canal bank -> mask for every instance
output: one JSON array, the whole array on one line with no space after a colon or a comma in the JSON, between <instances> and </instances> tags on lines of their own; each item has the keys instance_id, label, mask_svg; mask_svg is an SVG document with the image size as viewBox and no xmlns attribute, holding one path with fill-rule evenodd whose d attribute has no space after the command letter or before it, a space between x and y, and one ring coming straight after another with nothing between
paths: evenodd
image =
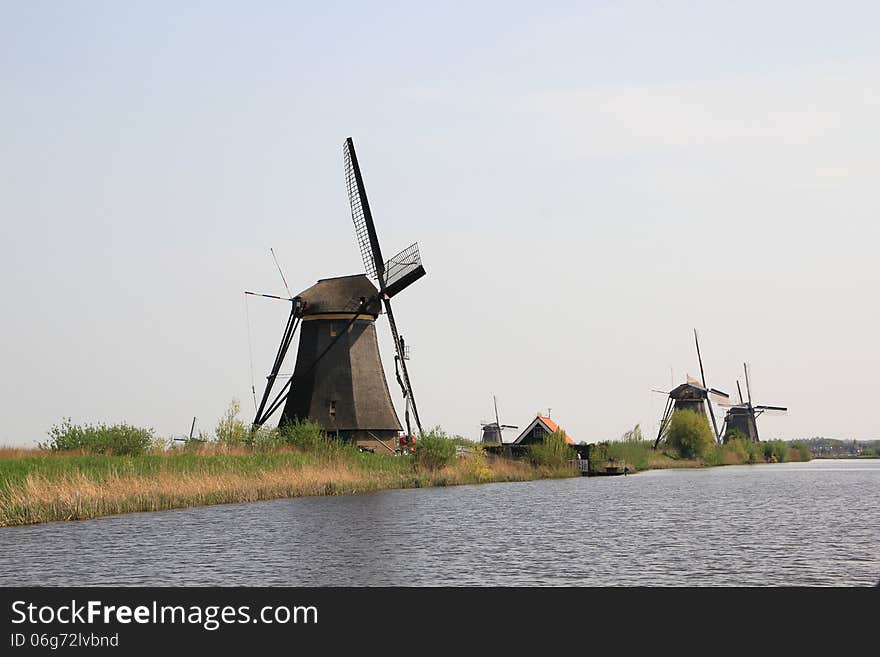
<instances>
[{"instance_id":1,"label":"canal bank","mask_svg":"<svg viewBox=\"0 0 880 657\"><path fill-rule=\"evenodd\" d=\"M260 451L207 447L191 452L178 451L132 456L69 454L38 450L5 450L0 453L0 527L64 520L79 520L117 514L294 497L358 494L387 489L432 487L566 477L578 475L568 464L535 465L526 460L489 459L479 450L461 455L435 467L420 467L412 457L359 452L352 447L331 447L310 452L292 450Z\"/></svg>"}]
</instances>

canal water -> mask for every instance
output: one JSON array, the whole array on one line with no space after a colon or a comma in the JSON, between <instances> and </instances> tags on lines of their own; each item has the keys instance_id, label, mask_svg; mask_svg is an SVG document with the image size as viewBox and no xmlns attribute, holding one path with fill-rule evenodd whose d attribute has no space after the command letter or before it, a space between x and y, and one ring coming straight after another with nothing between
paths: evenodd
<instances>
[{"instance_id":1,"label":"canal water","mask_svg":"<svg viewBox=\"0 0 880 657\"><path fill-rule=\"evenodd\" d=\"M513 585L588 586L874 586L880 579L880 460L827 460L804 463L645 472L637 475L378 492L365 495L293 499L125 515L92 520L0 529L0 585L231 585L356 586Z\"/></svg>"}]
</instances>

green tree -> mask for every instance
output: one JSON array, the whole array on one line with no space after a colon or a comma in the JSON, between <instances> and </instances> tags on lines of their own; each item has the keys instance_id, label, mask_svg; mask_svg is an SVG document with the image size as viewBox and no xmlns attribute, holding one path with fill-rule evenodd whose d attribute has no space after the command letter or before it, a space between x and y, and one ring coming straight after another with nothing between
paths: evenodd
<instances>
[{"instance_id":1,"label":"green tree","mask_svg":"<svg viewBox=\"0 0 880 657\"><path fill-rule=\"evenodd\" d=\"M640 424L636 424L633 429L624 433L621 439L626 442L640 442L644 440Z\"/></svg>"},{"instance_id":2,"label":"green tree","mask_svg":"<svg viewBox=\"0 0 880 657\"><path fill-rule=\"evenodd\" d=\"M250 433L242 420L238 416L240 409L240 403L237 399L233 398L230 402L225 413L220 419L215 429L215 437L217 442L230 446L235 446L246 444L250 441Z\"/></svg>"},{"instance_id":3,"label":"green tree","mask_svg":"<svg viewBox=\"0 0 880 657\"><path fill-rule=\"evenodd\" d=\"M682 458L699 458L711 450L715 443L715 436L705 415L691 410L678 410L673 413L666 436L668 446L677 451Z\"/></svg>"}]
</instances>

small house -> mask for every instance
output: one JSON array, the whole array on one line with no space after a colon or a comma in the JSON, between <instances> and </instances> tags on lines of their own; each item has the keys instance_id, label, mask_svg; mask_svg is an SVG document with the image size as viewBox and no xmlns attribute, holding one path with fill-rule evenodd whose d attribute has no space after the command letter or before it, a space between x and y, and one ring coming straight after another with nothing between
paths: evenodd
<instances>
[{"instance_id":1,"label":"small house","mask_svg":"<svg viewBox=\"0 0 880 657\"><path fill-rule=\"evenodd\" d=\"M513 442L513 444L523 445L540 444L544 441L544 436L559 430L559 426L555 421L548 417L538 415ZM563 430L567 443L571 445L575 445L575 441Z\"/></svg>"}]
</instances>

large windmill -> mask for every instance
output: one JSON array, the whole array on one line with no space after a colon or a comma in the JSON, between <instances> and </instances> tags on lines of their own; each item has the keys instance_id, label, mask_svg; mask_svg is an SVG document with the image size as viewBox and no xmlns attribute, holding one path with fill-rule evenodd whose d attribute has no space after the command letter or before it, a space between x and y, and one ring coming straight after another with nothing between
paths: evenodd
<instances>
[{"instance_id":1,"label":"large windmill","mask_svg":"<svg viewBox=\"0 0 880 657\"><path fill-rule=\"evenodd\" d=\"M729 394L708 386L702 361L697 332L694 328L694 335L702 382L688 376L687 381L668 392L668 398L654 444L655 450L664 434L675 411L684 410L694 411L711 420L716 439L720 443L720 436L712 404L713 399L719 402L729 400Z\"/></svg>"},{"instance_id":2,"label":"large windmill","mask_svg":"<svg viewBox=\"0 0 880 657\"><path fill-rule=\"evenodd\" d=\"M425 274L417 244L413 244L387 261L383 259L352 138L347 138L343 149L346 184L358 243L367 274L320 279L317 283L290 299L291 311L253 423L255 427L261 426L283 405L279 427L306 418L317 422L323 430L348 440L377 441L388 447L390 441L396 441L401 426L391 400L379 353L375 323L383 308L388 318L396 351L395 361L397 376L405 399L407 435L411 435L410 413L420 433L421 424L406 364L408 350L398 332L390 300ZM295 368L292 375L271 400L272 392L296 329L301 328Z\"/></svg>"},{"instance_id":3,"label":"large windmill","mask_svg":"<svg viewBox=\"0 0 880 657\"><path fill-rule=\"evenodd\" d=\"M504 429L517 429L519 426L505 424L501 424L498 411L497 399L493 394L493 399L495 414L495 422L481 421L481 442L491 444L503 444L503 439L502 435Z\"/></svg>"},{"instance_id":4,"label":"large windmill","mask_svg":"<svg viewBox=\"0 0 880 657\"><path fill-rule=\"evenodd\" d=\"M747 391L747 399L743 398L739 380L736 381L740 403L736 404L725 402L718 404L728 408L722 428L722 435L725 443L732 435L735 431L751 441L756 442L760 441L757 427L756 418L763 413L783 413L787 411L787 407L763 405L753 406L750 389L749 370L748 365L743 363L744 374Z\"/></svg>"}]
</instances>

